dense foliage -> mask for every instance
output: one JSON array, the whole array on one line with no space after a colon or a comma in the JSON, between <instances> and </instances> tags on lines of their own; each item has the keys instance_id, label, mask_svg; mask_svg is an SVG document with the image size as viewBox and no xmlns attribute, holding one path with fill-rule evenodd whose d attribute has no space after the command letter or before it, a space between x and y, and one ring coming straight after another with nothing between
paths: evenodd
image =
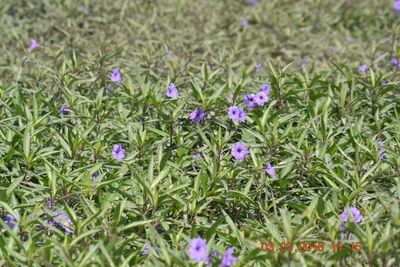
<instances>
[{"instance_id":1,"label":"dense foliage","mask_svg":"<svg viewBox=\"0 0 400 267\"><path fill-rule=\"evenodd\" d=\"M3 0L0 4L0 229L0 266L232 266L400 266L400 113L400 48L400 2L388 0L302 0L190 0L118 0L114 1L66 0L43 1Z\"/></svg>"}]
</instances>

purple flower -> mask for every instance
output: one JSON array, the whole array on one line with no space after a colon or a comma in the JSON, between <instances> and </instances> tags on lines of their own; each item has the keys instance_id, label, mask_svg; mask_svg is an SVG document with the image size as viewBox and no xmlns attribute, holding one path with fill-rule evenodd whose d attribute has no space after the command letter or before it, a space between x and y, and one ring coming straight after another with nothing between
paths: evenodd
<instances>
[{"instance_id":1,"label":"purple flower","mask_svg":"<svg viewBox=\"0 0 400 267\"><path fill-rule=\"evenodd\" d=\"M55 203L52 199L48 199L46 202L46 207L50 209L52 209L54 207Z\"/></svg>"},{"instance_id":2,"label":"purple flower","mask_svg":"<svg viewBox=\"0 0 400 267\"><path fill-rule=\"evenodd\" d=\"M270 85L266 84L262 84L260 87L260 90L266 93L267 95L268 97L271 91L271 89Z\"/></svg>"},{"instance_id":3,"label":"purple flower","mask_svg":"<svg viewBox=\"0 0 400 267\"><path fill-rule=\"evenodd\" d=\"M239 161L243 161L248 154L249 153L247 148L246 147L242 142L237 142L237 144L236 142L232 148L231 153L231 154L235 159Z\"/></svg>"},{"instance_id":4,"label":"purple flower","mask_svg":"<svg viewBox=\"0 0 400 267\"><path fill-rule=\"evenodd\" d=\"M361 64L363 65L359 66L358 71L360 73L365 73L368 69L368 65L366 64Z\"/></svg>"},{"instance_id":5,"label":"purple flower","mask_svg":"<svg viewBox=\"0 0 400 267\"><path fill-rule=\"evenodd\" d=\"M204 263L206 266L211 266L214 262L212 258L210 257L208 257Z\"/></svg>"},{"instance_id":6,"label":"purple flower","mask_svg":"<svg viewBox=\"0 0 400 267\"><path fill-rule=\"evenodd\" d=\"M92 180L96 179L100 174L100 173L101 172L97 171L93 173L91 177Z\"/></svg>"},{"instance_id":7,"label":"purple flower","mask_svg":"<svg viewBox=\"0 0 400 267\"><path fill-rule=\"evenodd\" d=\"M262 106L267 102L269 101L269 97L268 96L264 91L261 91L257 93L255 99L255 103L256 101L257 105Z\"/></svg>"},{"instance_id":8,"label":"purple flower","mask_svg":"<svg viewBox=\"0 0 400 267\"><path fill-rule=\"evenodd\" d=\"M237 260L237 258L233 256L234 249L232 248L228 248L225 252L221 261L221 267L231 267L233 263L235 263Z\"/></svg>"},{"instance_id":9,"label":"purple flower","mask_svg":"<svg viewBox=\"0 0 400 267\"><path fill-rule=\"evenodd\" d=\"M241 108L236 106L232 106L228 108L228 117L234 122L244 122L246 119L246 113L243 108Z\"/></svg>"},{"instance_id":10,"label":"purple flower","mask_svg":"<svg viewBox=\"0 0 400 267\"><path fill-rule=\"evenodd\" d=\"M115 144L112 150L112 155L114 159L120 162L124 160L125 156L125 150L120 144L116 144L116 146Z\"/></svg>"},{"instance_id":11,"label":"purple flower","mask_svg":"<svg viewBox=\"0 0 400 267\"><path fill-rule=\"evenodd\" d=\"M111 81L118 85L119 85L122 79L121 76L121 74L118 68L114 68L112 71L112 72L110 76Z\"/></svg>"},{"instance_id":12,"label":"purple flower","mask_svg":"<svg viewBox=\"0 0 400 267\"><path fill-rule=\"evenodd\" d=\"M378 154L380 159L386 158L385 157L385 151L383 147L384 147L384 143L380 140L379 139L378 144L380 147L378 150Z\"/></svg>"},{"instance_id":13,"label":"purple flower","mask_svg":"<svg viewBox=\"0 0 400 267\"><path fill-rule=\"evenodd\" d=\"M150 246L151 248L155 248L155 245L152 243L148 243L143 250L142 255L146 255L150 253L150 249L148 247Z\"/></svg>"},{"instance_id":14,"label":"purple flower","mask_svg":"<svg viewBox=\"0 0 400 267\"><path fill-rule=\"evenodd\" d=\"M393 5L393 9L396 11L400 11L400 0L398 0L394 2Z\"/></svg>"},{"instance_id":15,"label":"purple flower","mask_svg":"<svg viewBox=\"0 0 400 267\"><path fill-rule=\"evenodd\" d=\"M197 153L195 154L191 157L199 159L202 158L201 153Z\"/></svg>"},{"instance_id":16,"label":"purple flower","mask_svg":"<svg viewBox=\"0 0 400 267\"><path fill-rule=\"evenodd\" d=\"M207 259L208 251L207 245L205 240L200 237L198 237L191 240L189 250L189 254L190 258L195 260L199 262L203 262L204 261Z\"/></svg>"},{"instance_id":17,"label":"purple flower","mask_svg":"<svg viewBox=\"0 0 400 267\"><path fill-rule=\"evenodd\" d=\"M266 169L263 171L267 173L272 177L270 178L276 178L276 172L273 166L268 162L266 165Z\"/></svg>"},{"instance_id":18,"label":"purple flower","mask_svg":"<svg viewBox=\"0 0 400 267\"><path fill-rule=\"evenodd\" d=\"M64 231L69 234L70 234L74 233L72 221L68 215L60 211L55 211L52 219L44 221L48 224L58 228Z\"/></svg>"},{"instance_id":19,"label":"purple flower","mask_svg":"<svg viewBox=\"0 0 400 267\"><path fill-rule=\"evenodd\" d=\"M72 112L72 110L68 108L67 107L65 104L63 104L60 109L59 112L60 114L64 114L67 113Z\"/></svg>"},{"instance_id":20,"label":"purple flower","mask_svg":"<svg viewBox=\"0 0 400 267\"><path fill-rule=\"evenodd\" d=\"M263 64L259 63L257 65L256 63L255 70L256 75L257 74L262 70L263 66Z\"/></svg>"},{"instance_id":21,"label":"purple flower","mask_svg":"<svg viewBox=\"0 0 400 267\"><path fill-rule=\"evenodd\" d=\"M31 39L30 44L28 48L29 53L30 52L37 48L39 48L39 44L38 43L35 39Z\"/></svg>"},{"instance_id":22,"label":"purple flower","mask_svg":"<svg viewBox=\"0 0 400 267\"><path fill-rule=\"evenodd\" d=\"M392 65L397 66L398 66L399 62L397 58L393 57L390 62Z\"/></svg>"},{"instance_id":23,"label":"purple flower","mask_svg":"<svg viewBox=\"0 0 400 267\"><path fill-rule=\"evenodd\" d=\"M249 5L253 6L257 5L258 1L259 0L248 0Z\"/></svg>"},{"instance_id":24,"label":"purple flower","mask_svg":"<svg viewBox=\"0 0 400 267\"><path fill-rule=\"evenodd\" d=\"M17 227L17 232L19 232L19 228L17 224L18 224L17 219L18 218L16 218L11 214L7 214L5 219L4 221L12 231L16 225ZM18 214L17 215L18 217Z\"/></svg>"},{"instance_id":25,"label":"purple flower","mask_svg":"<svg viewBox=\"0 0 400 267\"><path fill-rule=\"evenodd\" d=\"M387 85L389 82L390 81L385 79L383 80L382 81L382 85Z\"/></svg>"},{"instance_id":26,"label":"purple flower","mask_svg":"<svg viewBox=\"0 0 400 267\"><path fill-rule=\"evenodd\" d=\"M166 56L171 57L173 54L172 50L170 50L168 49L165 54Z\"/></svg>"},{"instance_id":27,"label":"purple flower","mask_svg":"<svg viewBox=\"0 0 400 267\"><path fill-rule=\"evenodd\" d=\"M88 7L84 6L83 5L80 9L81 12L85 15L89 15L90 11Z\"/></svg>"},{"instance_id":28,"label":"purple flower","mask_svg":"<svg viewBox=\"0 0 400 267\"><path fill-rule=\"evenodd\" d=\"M173 98L171 99L175 99L177 98L179 93L177 88L174 83L170 83L169 87L168 87L165 95L168 97Z\"/></svg>"},{"instance_id":29,"label":"purple flower","mask_svg":"<svg viewBox=\"0 0 400 267\"><path fill-rule=\"evenodd\" d=\"M242 18L240 19L241 25L243 28L247 28L249 25L249 21L246 19Z\"/></svg>"},{"instance_id":30,"label":"purple flower","mask_svg":"<svg viewBox=\"0 0 400 267\"><path fill-rule=\"evenodd\" d=\"M353 218L355 223L359 224L363 219L363 217L358 209L354 207L350 208L351 215ZM341 219L342 223L340 226L340 228L343 232L345 229L345 224L348 222L349 218L347 208L345 208L343 212L339 215Z\"/></svg>"},{"instance_id":31,"label":"purple flower","mask_svg":"<svg viewBox=\"0 0 400 267\"><path fill-rule=\"evenodd\" d=\"M306 66L304 65L308 65L310 63L310 59L306 57L302 57L301 61L301 65Z\"/></svg>"},{"instance_id":32,"label":"purple flower","mask_svg":"<svg viewBox=\"0 0 400 267\"><path fill-rule=\"evenodd\" d=\"M196 123L198 123L205 118L206 114L204 112L200 107L196 107L196 108L192 113L191 111L189 118L190 116L190 119L194 121Z\"/></svg>"},{"instance_id":33,"label":"purple flower","mask_svg":"<svg viewBox=\"0 0 400 267\"><path fill-rule=\"evenodd\" d=\"M256 100L255 102L256 95L254 94L246 94L244 98L244 102L247 106L249 109L253 109L256 105Z\"/></svg>"}]
</instances>

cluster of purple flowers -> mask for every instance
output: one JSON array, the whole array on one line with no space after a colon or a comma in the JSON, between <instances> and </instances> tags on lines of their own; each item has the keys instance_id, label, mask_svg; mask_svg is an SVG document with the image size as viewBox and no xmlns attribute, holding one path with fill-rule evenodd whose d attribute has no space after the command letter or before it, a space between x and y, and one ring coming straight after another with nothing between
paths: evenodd
<instances>
[{"instance_id":1,"label":"cluster of purple flowers","mask_svg":"<svg viewBox=\"0 0 400 267\"><path fill-rule=\"evenodd\" d=\"M214 264L213 257L219 257L220 255L217 251L213 250L211 252L209 257L208 249L206 241L200 237L197 237L192 239L189 246L189 257L194 260L198 262L203 262L208 266ZM237 260L237 258L233 256L234 249L232 248L228 248L225 252L221 260L221 267L231 267Z\"/></svg>"},{"instance_id":2,"label":"cluster of purple flowers","mask_svg":"<svg viewBox=\"0 0 400 267\"><path fill-rule=\"evenodd\" d=\"M243 108L235 106L232 106L228 108L228 117L234 122L244 122L246 119L246 113Z\"/></svg>"},{"instance_id":3,"label":"cluster of purple flowers","mask_svg":"<svg viewBox=\"0 0 400 267\"><path fill-rule=\"evenodd\" d=\"M361 214L360 210L354 207L353 207L349 209L350 210L350 214L352 217L355 223L359 224L360 223L363 221L363 217ZM349 220L349 216L348 209L346 207L344 210L339 216L341 218L341 222L340 229L344 232L346 228L345 225Z\"/></svg>"},{"instance_id":4,"label":"cluster of purple flowers","mask_svg":"<svg viewBox=\"0 0 400 267\"><path fill-rule=\"evenodd\" d=\"M51 219L45 221L46 224L50 225L62 230L67 233L70 234L74 233L72 221L68 215L60 211L55 211L54 214ZM20 219L18 213L16 213L17 217L16 217L11 214L7 214L4 220L7 226L12 230L16 227L16 231L19 232L19 229L18 222ZM53 203L51 202L53 201L48 201L48 202L47 206L51 208Z\"/></svg>"},{"instance_id":5,"label":"cluster of purple flowers","mask_svg":"<svg viewBox=\"0 0 400 267\"><path fill-rule=\"evenodd\" d=\"M272 88L268 85L264 84L260 86L260 90L259 92L255 94L251 93L252 94L246 94L244 97L244 102L250 110L255 108L257 106L262 106L267 102L269 101L269 96L271 89Z\"/></svg>"}]
</instances>

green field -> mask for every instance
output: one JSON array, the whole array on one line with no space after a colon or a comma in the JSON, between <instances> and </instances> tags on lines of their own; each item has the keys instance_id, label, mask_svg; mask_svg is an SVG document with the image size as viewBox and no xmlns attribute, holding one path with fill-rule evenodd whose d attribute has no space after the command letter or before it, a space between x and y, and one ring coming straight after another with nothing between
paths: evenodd
<instances>
[{"instance_id":1,"label":"green field","mask_svg":"<svg viewBox=\"0 0 400 267\"><path fill-rule=\"evenodd\" d=\"M387 0L33 0L0 0L0 266L281 266L400 266L400 1Z\"/></svg>"}]
</instances>

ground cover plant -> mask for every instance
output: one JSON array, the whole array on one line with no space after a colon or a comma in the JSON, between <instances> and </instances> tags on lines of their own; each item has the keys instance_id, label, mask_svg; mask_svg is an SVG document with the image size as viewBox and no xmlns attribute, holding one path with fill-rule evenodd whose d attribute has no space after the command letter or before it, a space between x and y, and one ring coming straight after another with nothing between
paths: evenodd
<instances>
[{"instance_id":1,"label":"ground cover plant","mask_svg":"<svg viewBox=\"0 0 400 267\"><path fill-rule=\"evenodd\" d=\"M400 52L398 47L400 28L400 1L384 0L325 1L319 0L214 0L118 0L42 1L2 0L0 7L0 266L400 266L400 137L399 92Z\"/></svg>"}]
</instances>

